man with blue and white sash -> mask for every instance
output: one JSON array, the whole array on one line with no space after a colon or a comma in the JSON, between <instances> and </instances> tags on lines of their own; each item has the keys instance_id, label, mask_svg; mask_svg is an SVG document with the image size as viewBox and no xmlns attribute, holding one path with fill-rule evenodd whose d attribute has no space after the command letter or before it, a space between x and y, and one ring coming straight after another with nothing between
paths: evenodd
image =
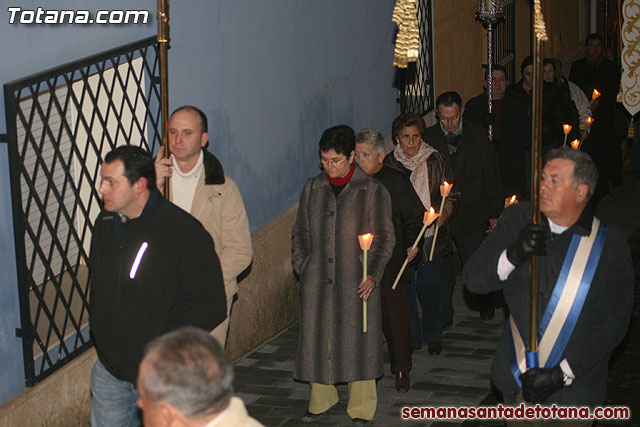
<instances>
[{"instance_id":1,"label":"man with blue and white sash","mask_svg":"<svg viewBox=\"0 0 640 427\"><path fill-rule=\"evenodd\" d=\"M588 202L594 191L598 176L596 165L586 153L566 148L560 148L550 152L543 170L540 188L541 224L532 225L530 204L521 203L507 208L493 231L465 265L463 278L472 291L485 293L502 289L511 312L498 345L492 368L492 380L502 393L505 402L523 401L548 404L597 406L605 403L606 395L609 357L626 333L633 305L633 271L630 253L625 237L616 228L600 223ZM530 299L530 256L539 255L538 329L539 349L539 367L527 370L525 351L529 339Z\"/></svg>"}]
</instances>

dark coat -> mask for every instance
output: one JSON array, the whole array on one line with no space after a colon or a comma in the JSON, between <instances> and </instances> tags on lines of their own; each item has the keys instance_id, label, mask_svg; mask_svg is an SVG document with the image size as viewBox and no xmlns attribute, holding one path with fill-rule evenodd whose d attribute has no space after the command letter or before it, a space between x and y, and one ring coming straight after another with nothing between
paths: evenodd
<instances>
[{"instance_id":1,"label":"dark coat","mask_svg":"<svg viewBox=\"0 0 640 427\"><path fill-rule=\"evenodd\" d=\"M412 246L423 225L424 208L412 185L402 173L390 167L383 165L381 170L372 176L380 181L390 193L392 206L392 219L394 227L396 244L394 248L392 257L385 269L381 283L382 286L392 286L399 271L407 255L406 250ZM398 283L407 283L411 280L412 268L406 268Z\"/></svg>"},{"instance_id":2,"label":"dark coat","mask_svg":"<svg viewBox=\"0 0 640 427\"><path fill-rule=\"evenodd\" d=\"M226 301L221 269L211 236L195 218L162 197L154 189L140 217L129 220L123 225L116 213L103 212L96 220L92 238L90 256L90 301L89 316L91 333L100 360L110 373L118 379L135 383L139 364L143 356L144 346L155 337L185 325L190 325L209 330L226 317ZM133 278L129 278L132 265L143 242L149 243Z\"/></svg>"},{"instance_id":3,"label":"dark coat","mask_svg":"<svg viewBox=\"0 0 640 427\"><path fill-rule=\"evenodd\" d=\"M634 287L633 270L629 248L625 237L614 227L610 226L600 259L582 310L562 357L567 360L575 376L572 385L554 392L543 404L586 405L600 405L605 402L606 396L609 357L626 333L633 305ZM503 289L506 302L522 336L527 340L529 335L530 261L513 270L505 282L500 280L497 273L498 260L502 252L515 242L521 229L531 222L530 203L521 203L507 208L494 231L488 235L483 244L470 258L464 268L464 280L471 291L483 293ZM547 255L539 257L539 294L538 319L542 319L542 315L548 304L571 240L574 234L589 235L593 214L587 206L578 222L560 234L551 234L547 239ZM507 400L512 401L520 391L510 369L511 341L509 330L506 326L497 347L492 369L492 379ZM542 215L542 221L546 223L546 218Z\"/></svg>"},{"instance_id":4,"label":"dark coat","mask_svg":"<svg viewBox=\"0 0 640 427\"><path fill-rule=\"evenodd\" d=\"M494 127L494 140L497 132L500 139L496 140L498 148L498 166L503 187L503 197L509 197L515 193L521 200L529 192L527 187L525 173L525 158L524 151L530 144L530 122L526 107L508 94L504 94L502 114L496 120ZM487 129L488 125L486 117L488 111L486 94L482 94L466 102L463 118L465 120Z\"/></svg>"},{"instance_id":5,"label":"dark coat","mask_svg":"<svg viewBox=\"0 0 640 427\"><path fill-rule=\"evenodd\" d=\"M503 209L504 203L503 192L491 145L489 141L485 130L473 124L463 120L463 128L462 133L458 139L457 150L453 156L450 154L445 135L439 123L428 128L425 135L425 140L445 156L447 162L449 162L454 173L454 187L460 194L460 200L456 214L451 222L452 230L457 239L458 234L463 234L487 225L490 218L498 219Z\"/></svg>"},{"instance_id":6,"label":"dark coat","mask_svg":"<svg viewBox=\"0 0 640 427\"><path fill-rule=\"evenodd\" d=\"M592 65L587 62L586 58L583 58L572 63L569 80L577 84L584 92L588 100L592 100L592 95L594 87L602 94L598 99L598 108L594 109L593 116L595 120L590 131L598 133L601 126L605 134L609 132L613 122L616 99L620 84L620 74L615 63L605 58L597 65Z\"/></svg>"},{"instance_id":7,"label":"dark coat","mask_svg":"<svg viewBox=\"0 0 640 427\"><path fill-rule=\"evenodd\" d=\"M391 210L391 198L383 185L356 166L352 177L336 198L325 171L307 181L301 194L292 237L292 261L294 270L300 278L301 300L300 329L294 379L327 384L374 379L383 375L380 290L375 290L368 301L368 333L362 333L363 304L357 293L363 274L363 253L359 246L358 235L370 232L375 236L368 254L368 272L379 286L386 265L391 257L395 241Z\"/></svg>"},{"instance_id":8,"label":"dark coat","mask_svg":"<svg viewBox=\"0 0 640 427\"><path fill-rule=\"evenodd\" d=\"M453 183L453 173L449 166L445 161L445 156L436 151L431 154L427 160L427 167L429 176L430 192L430 198L433 208L437 211L440 207L441 201L440 186L445 180L450 183ZM452 249L451 238L449 228L450 223L449 220L455 215L457 206L459 202L459 193L454 184L446 199L443 210L448 221L439 230L433 257L435 259L445 256L451 253ZM395 157L392 152L385 157L384 164L393 168L403 173L408 180L412 172L404 167ZM425 260L428 260L433 237L425 237L423 245L422 256ZM425 210L432 208L423 206Z\"/></svg>"}]
</instances>

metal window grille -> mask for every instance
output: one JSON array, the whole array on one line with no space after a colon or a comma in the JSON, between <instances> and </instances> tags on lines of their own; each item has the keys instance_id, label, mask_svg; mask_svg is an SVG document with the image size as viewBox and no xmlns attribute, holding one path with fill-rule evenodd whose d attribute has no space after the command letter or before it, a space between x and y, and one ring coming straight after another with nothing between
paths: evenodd
<instances>
[{"instance_id":1,"label":"metal window grille","mask_svg":"<svg viewBox=\"0 0 640 427\"><path fill-rule=\"evenodd\" d=\"M515 0L506 0L501 3L504 5L504 20L497 25L494 34L494 42L495 62L505 67L509 79L514 82L516 77L515 48Z\"/></svg>"},{"instance_id":2,"label":"metal window grille","mask_svg":"<svg viewBox=\"0 0 640 427\"><path fill-rule=\"evenodd\" d=\"M433 15L432 0L416 0L416 5L418 13L419 28L420 34L420 49L418 58L415 63L410 63L406 69L397 69L397 80L400 94L398 100L400 107L402 113L414 112L423 116L434 109L434 91L433 68L432 17Z\"/></svg>"},{"instance_id":3,"label":"metal window grille","mask_svg":"<svg viewBox=\"0 0 640 427\"><path fill-rule=\"evenodd\" d=\"M88 257L93 223L102 208L98 192L100 159L118 145L135 144L153 152L161 143L160 90L160 71L155 36L130 44L4 85L11 189L21 317L21 327L15 331L22 339L26 382L27 386L33 386L91 346L88 330L88 313L89 291Z\"/></svg>"}]
</instances>

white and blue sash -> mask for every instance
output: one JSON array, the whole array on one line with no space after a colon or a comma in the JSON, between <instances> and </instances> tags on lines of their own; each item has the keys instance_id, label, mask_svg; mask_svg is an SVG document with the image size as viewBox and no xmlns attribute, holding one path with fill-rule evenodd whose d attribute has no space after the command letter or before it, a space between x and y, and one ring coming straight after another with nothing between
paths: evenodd
<instances>
[{"instance_id":1,"label":"white and blue sash","mask_svg":"<svg viewBox=\"0 0 640 427\"><path fill-rule=\"evenodd\" d=\"M594 217L592 224L591 233L587 236L573 235L558 278L549 302L538 327L538 337L539 345L537 354L527 353L528 344L522 337L512 316L509 319L512 345L511 370L517 383L521 387L520 375L525 372L537 355L539 366L550 368L556 366L560 361L581 312L599 261L605 243L608 228ZM526 358L531 359L528 366Z\"/></svg>"}]
</instances>

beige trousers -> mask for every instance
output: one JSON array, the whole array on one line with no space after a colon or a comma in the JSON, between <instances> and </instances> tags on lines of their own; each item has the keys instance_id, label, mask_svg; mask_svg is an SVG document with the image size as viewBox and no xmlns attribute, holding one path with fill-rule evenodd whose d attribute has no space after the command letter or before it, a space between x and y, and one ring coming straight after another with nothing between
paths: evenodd
<instances>
[{"instance_id":1,"label":"beige trousers","mask_svg":"<svg viewBox=\"0 0 640 427\"><path fill-rule=\"evenodd\" d=\"M376 380L371 380L356 381L348 383L349 398L348 402L347 411L348 415L352 418L358 418L368 420L373 420L377 406L377 401ZM309 405L309 413L318 414L325 412L337 403L339 399L337 390L334 385L328 385L317 383L311 383L311 393Z\"/></svg>"}]
</instances>

